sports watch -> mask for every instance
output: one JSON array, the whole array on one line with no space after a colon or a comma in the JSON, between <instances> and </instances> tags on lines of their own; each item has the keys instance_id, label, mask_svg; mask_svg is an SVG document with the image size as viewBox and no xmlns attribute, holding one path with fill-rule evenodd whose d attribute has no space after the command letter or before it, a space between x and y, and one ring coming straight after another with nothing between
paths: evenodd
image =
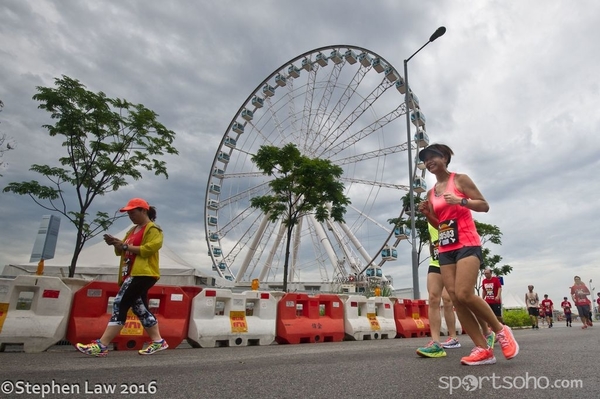
<instances>
[{"instance_id":1,"label":"sports watch","mask_svg":"<svg viewBox=\"0 0 600 399\"><path fill-rule=\"evenodd\" d=\"M460 204L462 206L466 206L468 203L468 199L466 198L462 198Z\"/></svg>"}]
</instances>

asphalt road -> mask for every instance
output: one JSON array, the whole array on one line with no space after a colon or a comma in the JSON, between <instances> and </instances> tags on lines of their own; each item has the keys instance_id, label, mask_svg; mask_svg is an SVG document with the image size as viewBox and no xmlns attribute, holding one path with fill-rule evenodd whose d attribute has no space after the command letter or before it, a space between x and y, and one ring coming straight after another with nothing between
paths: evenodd
<instances>
[{"instance_id":1,"label":"asphalt road","mask_svg":"<svg viewBox=\"0 0 600 399\"><path fill-rule=\"evenodd\" d=\"M560 324L551 329L514 331L521 348L518 356L510 361L504 359L498 346L495 351L498 362L494 365L472 367L460 365L460 357L467 355L472 347L466 334L461 337L463 348L449 350L446 358L432 359L419 358L415 353L416 348L427 343L426 338L394 339L372 341L221 348L191 348L185 345L149 356L139 356L136 352L111 351L106 358L87 357L68 346L56 346L43 353L27 354L8 347L6 352L0 354L0 398L100 398L152 396L158 398L427 398L452 397L507 398L596 398L600 396L600 369L598 365L600 350L600 325L582 331L578 324L569 329Z\"/></svg>"}]
</instances>

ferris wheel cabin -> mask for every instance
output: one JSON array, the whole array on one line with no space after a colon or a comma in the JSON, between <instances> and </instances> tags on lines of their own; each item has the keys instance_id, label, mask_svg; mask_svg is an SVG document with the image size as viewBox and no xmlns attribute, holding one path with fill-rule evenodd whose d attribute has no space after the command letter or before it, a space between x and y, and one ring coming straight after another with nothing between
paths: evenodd
<instances>
[{"instance_id":1,"label":"ferris wheel cabin","mask_svg":"<svg viewBox=\"0 0 600 399\"><path fill-rule=\"evenodd\" d=\"M428 146L429 144L429 138L426 132L423 128L418 128L416 133L414 137L414 141L417 143L420 148L424 148Z\"/></svg>"},{"instance_id":2,"label":"ferris wheel cabin","mask_svg":"<svg viewBox=\"0 0 600 399\"><path fill-rule=\"evenodd\" d=\"M272 97L275 93L275 88L269 85L270 84L265 84L262 89L263 93L266 97Z\"/></svg>"},{"instance_id":3,"label":"ferris wheel cabin","mask_svg":"<svg viewBox=\"0 0 600 399\"><path fill-rule=\"evenodd\" d=\"M238 122L234 122L232 126L232 130L237 133L240 134L244 133L244 125Z\"/></svg>"},{"instance_id":4,"label":"ferris wheel cabin","mask_svg":"<svg viewBox=\"0 0 600 399\"><path fill-rule=\"evenodd\" d=\"M208 208L212 210L218 210L219 201L218 201L214 199L209 199L207 205Z\"/></svg>"},{"instance_id":5,"label":"ferris wheel cabin","mask_svg":"<svg viewBox=\"0 0 600 399\"><path fill-rule=\"evenodd\" d=\"M307 71L311 71L313 68L312 63L308 58L304 58L301 63L301 67Z\"/></svg>"},{"instance_id":6,"label":"ferris wheel cabin","mask_svg":"<svg viewBox=\"0 0 600 399\"><path fill-rule=\"evenodd\" d=\"M413 90L409 90L408 99L408 107L413 110L418 109L419 105L419 101L417 96L411 91Z\"/></svg>"},{"instance_id":7,"label":"ferris wheel cabin","mask_svg":"<svg viewBox=\"0 0 600 399\"><path fill-rule=\"evenodd\" d=\"M212 176L219 178L223 178L225 173L225 171L224 170L217 167L214 167L212 172Z\"/></svg>"},{"instance_id":8,"label":"ferris wheel cabin","mask_svg":"<svg viewBox=\"0 0 600 399\"><path fill-rule=\"evenodd\" d=\"M212 242L217 242L219 239L219 235L218 233L209 231L209 241Z\"/></svg>"},{"instance_id":9,"label":"ferris wheel cabin","mask_svg":"<svg viewBox=\"0 0 600 399\"><path fill-rule=\"evenodd\" d=\"M406 86L404 81L402 77L398 77L398 78L395 85L397 90L402 94L405 94L406 92Z\"/></svg>"},{"instance_id":10,"label":"ferris wheel cabin","mask_svg":"<svg viewBox=\"0 0 600 399\"><path fill-rule=\"evenodd\" d=\"M288 68L288 73L290 77L297 78L300 76L300 69L293 65L290 65Z\"/></svg>"},{"instance_id":11,"label":"ferris wheel cabin","mask_svg":"<svg viewBox=\"0 0 600 399\"><path fill-rule=\"evenodd\" d=\"M207 220L208 225L212 226L216 226L218 222L218 218L215 216L209 216L208 215Z\"/></svg>"},{"instance_id":12,"label":"ferris wheel cabin","mask_svg":"<svg viewBox=\"0 0 600 399\"><path fill-rule=\"evenodd\" d=\"M394 233L395 237L402 240L403 239L407 239L410 234L410 228L409 228L404 224L400 226L396 226L394 229Z\"/></svg>"},{"instance_id":13,"label":"ferris wheel cabin","mask_svg":"<svg viewBox=\"0 0 600 399\"><path fill-rule=\"evenodd\" d=\"M234 139L228 136L227 136L224 141L224 145L230 148L235 148L236 146L237 141Z\"/></svg>"},{"instance_id":14,"label":"ferris wheel cabin","mask_svg":"<svg viewBox=\"0 0 600 399\"><path fill-rule=\"evenodd\" d=\"M385 71L386 70L386 66L384 62L379 58L375 58L372 62L372 65L375 70L379 73L381 73Z\"/></svg>"},{"instance_id":15,"label":"ferris wheel cabin","mask_svg":"<svg viewBox=\"0 0 600 399\"><path fill-rule=\"evenodd\" d=\"M416 193L423 193L427 191L427 186L426 182L424 178L420 176L415 176L413 183L413 188Z\"/></svg>"},{"instance_id":16,"label":"ferris wheel cabin","mask_svg":"<svg viewBox=\"0 0 600 399\"><path fill-rule=\"evenodd\" d=\"M397 259L397 249L389 246L385 246L381 253L382 255L382 259L388 261L398 260Z\"/></svg>"},{"instance_id":17,"label":"ferris wheel cabin","mask_svg":"<svg viewBox=\"0 0 600 399\"><path fill-rule=\"evenodd\" d=\"M221 186L220 185L215 183L211 183L210 187L209 188L209 192L213 194L220 194L221 190Z\"/></svg>"},{"instance_id":18,"label":"ferris wheel cabin","mask_svg":"<svg viewBox=\"0 0 600 399\"><path fill-rule=\"evenodd\" d=\"M383 277L383 273L381 267L377 266L372 266L368 268L367 268L365 272L365 276L368 277L377 277L381 278Z\"/></svg>"},{"instance_id":19,"label":"ferris wheel cabin","mask_svg":"<svg viewBox=\"0 0 600 399\"><path fill-rule=\"evenodd\" d=\"M329 58L336 64L338 64L342 62L342 57L339 51L338 50L334 50L330 53L330 57Z\"/></svg>"},{"instance_id":20,"label":"ferris wheel cabin","mask_svg":"<svg viewBox=\"0 0 600 399\"><path fill-rule=\"evenodd\" d=\"M384 72L385 75L389 82L395 82L399 80L400 78L398 74L394 68L392 67L387 67Z\"/></svg>"},{"instance_id":21,"label":"ferris wheel cabin","mask_svg":"<svg viewBox=\"0 0 600 399\"><path fill-rule=\"evenodd\" d=\"M257 108L262 108L264 104L264 99L260 97L256 96L255 95L252 99L252 105L256 107Z\"/></svg>"},{"instance_id":22,"label":"ferris wheel cabin","mask_svg":"<svg viewBox=\"0 0 600 399\"><path fill-rule=\"evenodd\" d=\"M253 113L251 110L245 109L244 109L241 114L241 116L244 120L249 121L251 121L253 118ZM262 107L262 104L261 105Z\"/></svg>"},{"instance_id":23,"label":"ferris wheel cabin","mask_svg":"<svg viewBox=\"0 0 600 399\"><path fill-rule=\"evenodd\" d=\"M328 61L327 56L319 52L316 56L316 61L320 66L324 67L328 65Z\"/></svg>"},{"instance_id":24,"label":"ferris wheel cabin","mask_svg":"<svg viewBox=\"0 0 600 399\"><path fill-rule=\"evenodd\" d=\"M415 159L415 166L420 170L425 170L426 168L426 166L424 162L422 161L417 157Z\"/></svg>"},{"instance_id":25,"label":"ferris wheel cabin","mask_svg":"<svg viewBox=\"0 0 600 399\"><path fill-rule=\"evenodd\" d=\"M214 256L220 256L222 255L222 251L221 248L217 247L211 245L211 250L209 251L209 255L210 255L212 251L212 255Z\"/></svg>"},{"instance_id":26,"label":"ferris wheel cabin","mask_svg":"<svg viewBox=\"0 0 600 399\"><path fill-rule=\"evenodd\" d=\"M347 50L344 55L349 64L353 64L357 62L357 57L353 50Z\"/></svg>"},{"instance_id":27,"label":"ferris wheel cabin","mask_svg":"<svg viewBox=\"0 0 600 399\"><path fill-rule=\"evenodd\" d=\"M219 154L217 158L220 161L224 163L228 163L230 159L230 155L226 153L222 152L219 152Z\"/></svg>"},{"instance_id":28,"label":"ferris wheel cabin","mask_svg":"<svg viewBox=\"0 0 600 399\"><path fill-rule=\"evenodd\" d=\"M372 59L365 51L358 56L359 63L360 62L364 67L368 67L372 65Z\"/></svg>"},{"instance_id":29,"label":"ferris wheel cabin","mask_svg":"<svg viewBox=\"0 0 600 399\"><path fill-rule=\"evenodd\" d=\"M418 127L420 126L424 126L426 122L426 120L425 116L421 110L418 109L412 113L410 118L413 124Z\"/></svg>"},{"instance_id":30,"label":"ferris wheel cabin","mask_svg":"<svg viewBox=\"0 0 600 399\"><path fill-rule=\"evenodd\" d=\"M286 77L280 74L277 74L275 78L275 82L278 86L283 87L287 84L287 80Z\"/></svg>"}]
</instances>

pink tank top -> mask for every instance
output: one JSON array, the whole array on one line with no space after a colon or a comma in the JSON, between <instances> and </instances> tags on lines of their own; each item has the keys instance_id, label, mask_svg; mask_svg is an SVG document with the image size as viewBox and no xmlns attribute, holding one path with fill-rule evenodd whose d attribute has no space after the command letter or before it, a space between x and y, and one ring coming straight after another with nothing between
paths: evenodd
<instances>
[{"instance_id":1,"label":"pink tank top","mask_svg":"<svg viewBox=\"0 0 600 399\"><path fill-rule=\"evenodd\" d=\"M434 187L429 194L429 200L433 207L439 221L438 233L439 237L439 253L452 251L467 246L481 246L481 242L469 209L458 204L454 205L447 204L443 196L436 196ZM455 173L451 173L446 188L446 192L452 193L461 198L467 197L457 189L454 183Z\"/></svg>"}]
</instances>

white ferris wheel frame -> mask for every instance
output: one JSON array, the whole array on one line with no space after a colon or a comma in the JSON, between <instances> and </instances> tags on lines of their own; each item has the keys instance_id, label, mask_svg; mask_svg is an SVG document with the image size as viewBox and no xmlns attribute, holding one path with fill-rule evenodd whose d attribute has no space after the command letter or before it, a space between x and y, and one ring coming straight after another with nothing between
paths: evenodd
<instances>
[{"instance_id":1,"label":"white ferris wheel frame","mask_svg":"<svg viewBox=\"0 0 600 399\"><path fill-rule=\"evenodd\" d=\"M335 164L341 166L359 164L364 161L386 157L409 149L406 142L349 155L343 151L363 141L412 110L411 118L418 131L410 145L415 150L428 144L424 120L415 95L409 96L413 101L406 105L402 89L403 79L391 63L379 55L365 48L349 45L332 45L318 48L299 55L278 68L259 84L243 103L230 122L215 154L205 191L205 236L214 271L221 277L240 283L247 283L254 277L263 282L275 278L281 259L280 246L285 240L286 228L280 223L273 223L258 210L246 208L228 219L226 223L219 224L219 211L244 199L265 193L268 188L268 180L242 190L222 199L222 189L224 182L230 179L245 180L263 176L256 170L227 172L230 160L236 153L254 154L236 146L248 127L266 142L270 142L269 134L253 125L253 116L264 107L269 111L272 128L280 138L290 133L291 141L297 143L301 150L311 149L310 157L321 157L325 154ZM352 205L348 206L371 223L386 232L387 236L372 256L347 224L329 220L322 224L316 221L313 215L306 215L294 229L289 272L289 282L298 280L297 267L300 263L299 250L301 241L311 239L320 252L319 272L321 281L331 281L352 273L360 274L371 264L383 265L387 259L376 260L385 248L395 248L407 235L394 235L394 227L384 225ZM389 89L397 89L399 104L387 113L355 131L350 130L379 98ZM292 101L293 83L302 74L309 74L303 95L304 103L301 121L291 117L286 127L278 112L284 107L294 108L297 101ZM344 109L356 93L356 89L370 71L382 76L381 81L368 95L360 97L353 110L339 121ZM332 110L329 105L342 69L346 65L357 66L357 70ZM408 185L343 176L344 183L383 187L408 192ZM250 227L259 226L254 230L247 229L242 235L245 239L230 244L228 253L224 253L224 239L231 232L251 219ZM317 73L331 63L333 64L327 82L317 81ZM284 95L290 97L290 105L272 101L277 91L287 89ZM424 170L420 164L410 181L424 185ZM406 208L400 206L399 219L406 215ZM308 237L302 237L302 227L309 231ZM294 115L296 109L289 109L287 115ZM397 132L398 138L405 137L404 133ZM314 97L317 90L323 94L319 97ZM261 258L261 268L255 260ZM315 99L319 104L317 108L313 106ZM337 153L346 155L336 159ZM236 260L234 273L232 260ZM427 141L420 144L418 138ZM309 147L318 141L320 145Z\"/></svg>"}]
</instances>

